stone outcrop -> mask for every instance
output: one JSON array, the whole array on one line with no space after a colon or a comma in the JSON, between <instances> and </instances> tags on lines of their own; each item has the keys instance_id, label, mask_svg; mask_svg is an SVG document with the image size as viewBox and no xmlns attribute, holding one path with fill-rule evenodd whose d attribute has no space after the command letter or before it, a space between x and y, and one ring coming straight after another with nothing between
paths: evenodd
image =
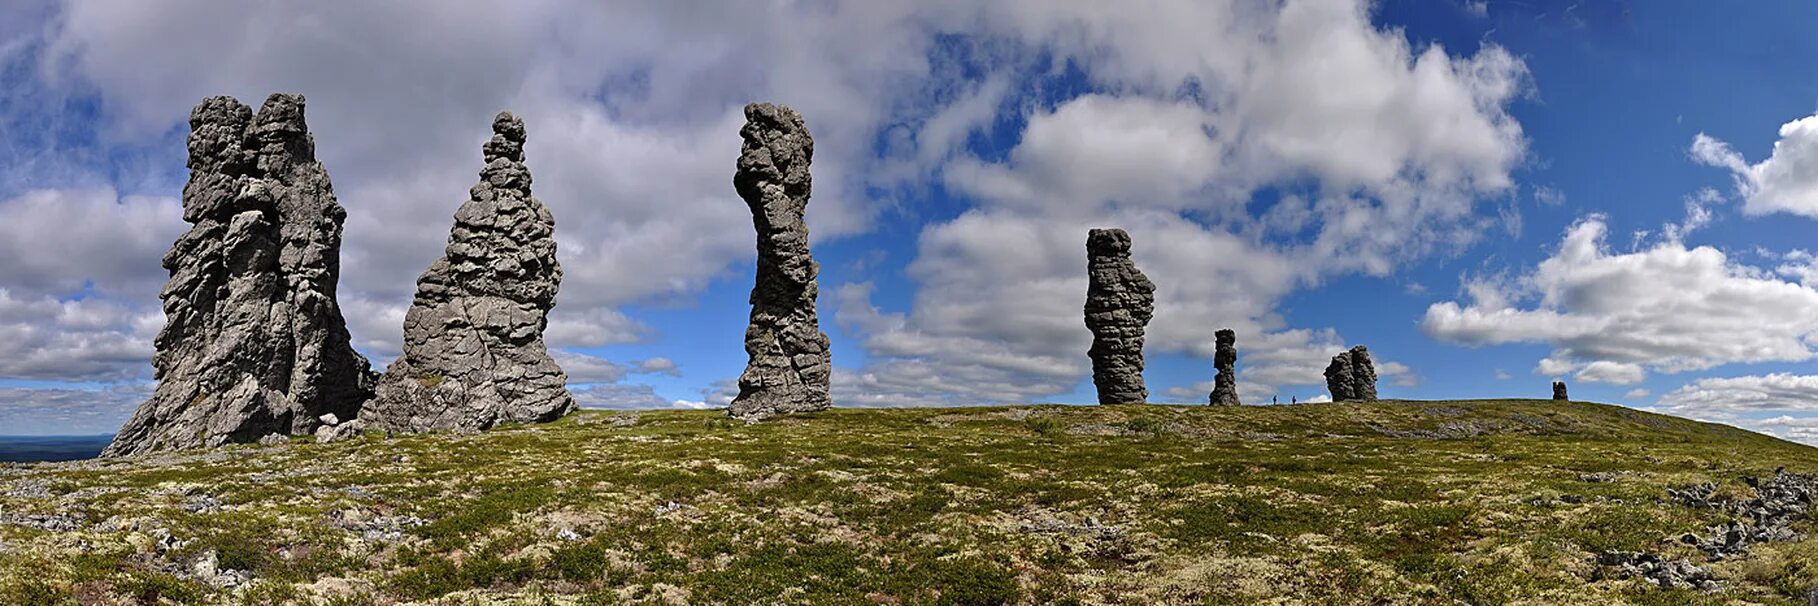
<instances>
[{"instance_id":1,"label":"stone outcrop","mask_svg":"<svg viewBox=\"0 0 1818 606\"><path fill-rule=\"evenodd\" d=\"M326 413L352 419L373 391L368 362L353 349L336 298L344 210L335 199L326 169L314 159L314 142L305 122L305 101L301 95L274 94L257 113L231 97L208 97L191 112L188 145L190 178L183 191L183 219L191 225L162 260L171 277L160 295L168 322L155 340L156 390L121 429L103 457L254 441L273 434L312 434Z\"/></svg>"},{"instance_id":2,"label":"stone outcrop","mask_svg":"<svg viewBox=\"0 0 1818 606\"><path fill-rule=\"evenodd\" d=\"M1235 345L1236 335L1232 329L1222 329L1215 332L1216 344L1214 362L1216 373L1214 386L1210 394L1209 401L1210 405L1240 405L1235 378L1235 364L1237 357L1237 351Z\"/></svg>"},{"instance_id":3,"label":"stone outcrop","mask_svg":"<svg viewBox=\"0 0 1818 606\"><path fill-rule=\"evenodd\" d=\"M1554 381L1552 384L1552 399L1562 401L1569 400L1566 383L1561 381Z\"/></svg>"},{"instance_id":4,"label":"stone outcrop","mask_svg":"<svg viewBox=\"0 0 1818 606\"><path fill-rule=\"evenodd\" d=\"M1087 241L1089 285L1084 309L1086 325L1095 337L1088 354L1093 364L1093 377L1100 404L1144 403L1148 395L1143 378L1144 363L1142 351L1145 329L1153 314L1154 285L1133 263L1130 257L1132 240L1123 229L1091 229Z\"/></svg>"},{"instance_id":5,"label":"stone outcrop","mask_svg":"<svg viewBox=\"0 0 1818 606\"><path fill-rule=\"evenodd\" d=\"M750 361L739 379L739 392L728 408L730 416L756 421L781 414L822 410L831 406L829 340L819 328L816 310L818 265L811 256L804 215L811 193L810 165L813 154L813 141L800 114L786 107L763 103L745 106L746 125L740 131L743 142L733 185L753 216L757 238L757 267L755 283L749 301L752 307L744 344Z\"/></svg>"},{"instance_id":6,"label":"stone outcrop","mask_svg":"<svg viewBox=\"0 0 1818 606\"><path fill-rule=\"evenodd\" d=\"M1372 360L1366 346L1358 345L1349 350L1335 355L1324 372L1328 388L1334 401L1371 401L1377 399L1376 382L1377 377Z\"/></svg>"},{"instance_id":7,"label":"stone outcrop","mask_svg":"<svg viewBox=\"0 0 1818 606\"><path fill-rule=\"evenodd\" d=\"M405 318L403 355L391 364L380 381L377 396L359 420L370 428L401 432L485 430L503 422L529 423L555 420L577 408L566 387L567 376L548 354L543 335L549 311L555 305L562 272L557 260L553 215L531 192L531 175L524 162L525 129L522 120L503 112L493 121L493 135L483 148L485 164L468 200L458 208L445 251L418 279L416 296Z\"/></svg>"}]
</instances>

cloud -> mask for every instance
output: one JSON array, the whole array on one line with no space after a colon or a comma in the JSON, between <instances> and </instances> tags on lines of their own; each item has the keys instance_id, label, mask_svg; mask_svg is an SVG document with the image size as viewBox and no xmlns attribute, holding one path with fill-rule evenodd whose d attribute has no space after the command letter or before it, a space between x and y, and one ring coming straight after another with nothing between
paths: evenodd
<instances>
[{"instance_id":1,"label":"cloud","mask_svg":"<svg viewBox=\"0 0 1818 606\"><path fill-rule=\"evenodd\" d=\"M0 387L0 427L5 435L88 435L111 434L121 426L137 405L150 396L151 384L139 382L84 389L60 389Z\"/></svg>"},{"instance_id":2,"label":"cloud","mask_svg":"<svg viewBox=\"0 0 1818 606\"><path fill-rule=\"evenodd\" d=\"M33 154L81 165L101 148L154 168L121 191L173 194L187 109L204 95L232 94L254 104L269 91L306 93L319 153L348 212L341 293L357 343L377 359L396 354L399 318L419 272L443 250L452 211L468 195L492 112L508 108L526 119L537 196L552 208L566 279L547 334L555 348L589 348L661 337L623 311L633 305L684 301L750 258L749 216L730 188L742 103L773 98L802 110L816 139L815 198L808 217L817 243L867 231L887 212L937 217L922 230L909 274L919 287L907 310L878 309L865 291L838 287L838 322L854 331L874 363L835 374L842 402L952 403L1041 399L1073 390L1084 376L1083 235L1087 227L1121 224L1138 236L1138 262L1161 286L1150 342L1154 350L1209 357L1215 327L1238 329L1249 381L1262 388L1316 383L1326 359L1346 343L1333 329L1290 326L1275 309L1285 296L1339 274L1387 275L1405 261L1470 244L1493 222L1474 216L1479 199L1508 195L1527 140L1508 107L1531 87L1524 62L1501 48L1445 49L1372 24L1368 3L1293 1L1254 7L1182 2L1170 11L1136 11L1106 3L1005 2L744 4L706 9L684 3L535 0L505 6L477 1L315 5L181 1L149 5L70 0L44 30L21 30L36 70L6 84L43 110L72 97L96 107L81 150L47 145ZM99 251L79 267L34 269L40 276L99 275L131 309L163 279L155 269L113 271ZM955 212L902 206L901 189L940 187L972 206ZM973 135L999 130L1017 144L1002 157L972 148ZM1287 190L1279 202L1252 209L1251 196L1265 187ZM140 237L159 253L173 234L148 228ZM45 297L69 297L69 284L42 277ZM1067 84L1051 65L1077 65L1085 82ZM615 371L599 365L576 375L606 378Z\"/></svg>"},{"instance_id":3,"label":"cloud","mask_svg":"<svg viewBox=\"0 0 1818 606\"><path fill-rule=\"evenodd\" d=\"M137 301L154 301L166 277L159 261L185 227L181 219L181 205L175 198L156 196L121 196L109 187L79 189L35 189L0 202L0 259L0 282L16 294L58 296L83 291L120 296Z\"/></svg>"},{"instance_id":4,"label":"cloud","mask_svg":"<svg viewBox=\"0 0 1818 606\"><path fill-rule=\"evenodd\" d=\"M1642 388L1636 388L1625 393L1624 398L1630 400L1637 400L1646 398L1651 394L1650 390Z\"/></svg>"},{"instance_id":5,"label":"cloud","mask_svg":"<svg viewBox=\"0 0 1818 606\"><path fill-rule=\"evenodd\" d=\"M1569 226L1557 250L1531 272L1505 283L1467 281L1473 301L1467 304L1447 300L1430 306L1419 324L1427 335L1449 342L1471 345L1545 343L1554 346L1551 355L1539 363L1537 373L1556 376L1578 371L1582 380L1627 384L1641 380L1644 370L1672 373L1711 368L1722 364L1806 360L1814 356L1812 345L1818 337L1818 289L1776 278L1771 272L1737 262L1715 248L1667 240L1631 253L1612 253L1606 244L1607 226L1602 216L1592 216Z\"/></svg>"},{"instance_id":6,"label":"cloud","mask_svg":"<svg viewBox=\"0 0 1818 606\"><path fill-rule=\"evenodd\" d=\"M1726 423L1810 444L1818 444L1818 375L1800 375L1788 373L1775 373L1764 375L1701 378L1660 396L1657 407L1667 413L1702 420Z\"/></svg>"},{"instance_id":7,"label":"cloud","mask_svg":"<svg viewBox=\"0 0 1818 606\"><path fill-rule=\"evenodd\" d=\"M1245 377L1266 395L1281 385L1320 383L1324 365L1345 343L1333 330L1290 327L1274 310L1283 297L1328 275L1361 272L1383 276L1403 260L1472 241L1487 224L1470 217L1474 200L1510 190L1510 172L1525 152L1525 138L1505 107L1527 89L1523 62L1494 45L1457 57L1434 45L1415 50L1397 31L1375 29L1362 4L1290 2L1259 12L1206 3L1182 8L1188 14L1130 13L1110 5L1020 5L1000 22L1019 39L1079 62L1098 90L1030 109L1014 147L1002 158L960 154L941 173L947 189L977 201L975 208L923 229L909 274L919 287L907 311L874 307L868 283L836 288L836 323L860 338L871 364L834 377L840 402L946 404L1041 400L1074 390L1086 376L1089 339L1078 310L1085 293L1083 234L1091 227L1118 226L1132 232L1137 265L1158 284L1156 316L1148 331L1148 350L1211 358L1214 329L1237 329ZM1287 184L1297 189L1252 215L1248 200L1257 189ZM1419 377L1399 371L1397 385L1415 385ZM1334 98L1315 91L1341 89L1357 92Z\"/></svg>"},{"instance_id":8,"label":"cloud","mask_svg":"<svg viewBox=\"0 0 1818 606\"><path fill-rule=\"evenodd\" d=\"M1638 383L1645 379L1646 371L1638 364L1613 362L1606 360L1598 360L1585 365L1576 373L1575 378L1580 381L1595 383L1603 383L1615 385L1630 385Z\"/></svg>"},{"instance_id":9,"label":"cloud","mask_svg":"<svg viewBox=\"0 0 1818 606\"><path fill-rule=\"evenodd\" d=\"M616 410L670 408L673 402L658 395L651 386L642 384L600 383L571 389L571 393L579 406L585 409L611 409Z\"/></svg>"},{"instance_id":10,"label":"cloud","mask_svg":"<svg viewBox=\"0 0 1818 606\"><path fill-rule=\"evenodd\" d=\"M679 366L673 361L664 357L654 357L647 359L641 360L634 363L637 372L651 374L663 374L675 377L681 377Z\"/></svg>"},{"instance_id":11,"label":"cloud","mask_svg":"<svg viewBox=\"0 0 1818 606\"><path fill-rule=\"evenodd\" d=\"M64 381L126 381L150 377L151 371L152 340L162 325L162 315L157 311L145 311L103 300L59 300L46 296L15 296L8 289L0 288L0 378Z\"/></svg>"},{"instance_id":12,"label":"cloud","mask_svg":"<svg viewBox=\"0 0 1818 606\"><path fill-rule=\"evenodd\" d=\"M1784 123L1779 130L1779 136L1769 157L1758 163L1750 164L1727 143L1701 132L1695 136L1688 152L1691 158L1700 163L1730 171L1737 194L1744 199L1743 212L1748 215L1760 215L1781 212L1818 218L1818 114Z\"/></svg>"}]
</instances>

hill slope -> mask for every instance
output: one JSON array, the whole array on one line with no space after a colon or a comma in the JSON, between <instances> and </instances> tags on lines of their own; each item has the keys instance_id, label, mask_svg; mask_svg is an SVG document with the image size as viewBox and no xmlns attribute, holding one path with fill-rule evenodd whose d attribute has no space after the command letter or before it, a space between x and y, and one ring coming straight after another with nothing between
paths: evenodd
<instances>
[{"instance_id":1,"label":"hill slope","mask_svg":"<svg viewBox=\"0 0 1818 606\"><path fill-rule=\"evenodd\" d=\"M718 412L583 412L554 424L459 436L375 437L337 444L294 443L112 461L0 466L0 604L207 602L266 604L451 603L614 604L1487 603L1801 603L1818 581L1818 538L1754 544L1747 554L1713 563L1677 537L1732 519L1725 507L1756 495L1741 477L1818 470L1818 450L1743 431L1597 404L1512 401L1396 402L1229 408L1157 406L837 410L750 426L728 421ZM1651 552L1697 564L1719 579L1715 592L1662 588L1596 560L1615 551ZM1704 483L1698 501L1668 497L1667 489ZM1812 520L1802 514L1791 529L1808 531Z\"/></svg>"}]
</instances>

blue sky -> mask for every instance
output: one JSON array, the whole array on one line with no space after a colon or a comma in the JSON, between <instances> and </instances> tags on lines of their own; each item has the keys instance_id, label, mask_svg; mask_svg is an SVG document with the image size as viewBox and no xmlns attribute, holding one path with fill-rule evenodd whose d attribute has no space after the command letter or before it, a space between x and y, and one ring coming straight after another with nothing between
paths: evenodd
<instances>
[{"instance_id":1,"label":"blue sky","mask_svg":"<svg viewBox=\"0 0 1818 606\"><path fill-rule=\"evenodd\" d=\"M582 401L598 407L722 406L746 359L741 346L753 260L749 214L730 188L742 103L774 99L802 111L818 143L809 218L822 271L821 320L833 343L836 403L857 406L1093 401L1083 321L1085 229L1121 225L1134 234L1137 262L1160 286L1145 375L1155 402L1204 402L1211 378L1212 331L1238 328L1240 391L1249 403L1322 396L1319 372L1334 351L1365 343L1382 363L1385 398L1545 397L1554 377L1568 381L1575 397L1737 424L1797 439L1818 440L1818 263L1804 237L1818 217L1818 82L1804 63L1818 43L1798 29L1818 16L1809 3L1460 2L1456 1L1157 3L1139 11L1090 2L791 3L699 9L663 2L526 2L507 11L478 2L336 6L27 0L0 11L0 434L110 432L147 393L163 251L184 227L179 215L187 109L204 96L229 93L253 104L274 90L305 93L319 152L349 213L341 292L356 344L380 367L394 357L413 279L440 251L453 212L474 180L491 113L507 108L526 118L536 193L555 212L566 279L548 334Z\"/></svg>"}]
</instances>

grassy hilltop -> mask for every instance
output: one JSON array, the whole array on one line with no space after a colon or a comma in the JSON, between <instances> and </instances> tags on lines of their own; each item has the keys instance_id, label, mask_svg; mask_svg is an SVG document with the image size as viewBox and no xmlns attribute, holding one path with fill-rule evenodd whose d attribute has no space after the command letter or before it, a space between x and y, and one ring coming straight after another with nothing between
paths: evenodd
<instances>
[{"instance_id":1,"label":"grassy hilltop","mask_svg":"<svg viewBox=\"0 0 1818 606\"><path fill-rule=\"evenodd\" d=\"M1716 499L1745 499L1754 491L1740 477L1818 470L1818 450L1739 430L1597 404L1502 399L1226 408L1163 406L836 410L752 425L733 422L714 411L583 412L553 424L458 436L375 437L324 446L305 441L114 461L0 466L0 604L226 603L233 604L1503 604L1801 604L1818 581L1818 538L1758 544L1744 557L1710 563L1677 537L1730 519L1720 510L1683 506L1665 489L1714 481ZM1717 593L1660 589L1642 578L1618 579L1594 558L1608 550L1651 551L1697 563L1722 579Z\"/></svg>"}]
</instances>

